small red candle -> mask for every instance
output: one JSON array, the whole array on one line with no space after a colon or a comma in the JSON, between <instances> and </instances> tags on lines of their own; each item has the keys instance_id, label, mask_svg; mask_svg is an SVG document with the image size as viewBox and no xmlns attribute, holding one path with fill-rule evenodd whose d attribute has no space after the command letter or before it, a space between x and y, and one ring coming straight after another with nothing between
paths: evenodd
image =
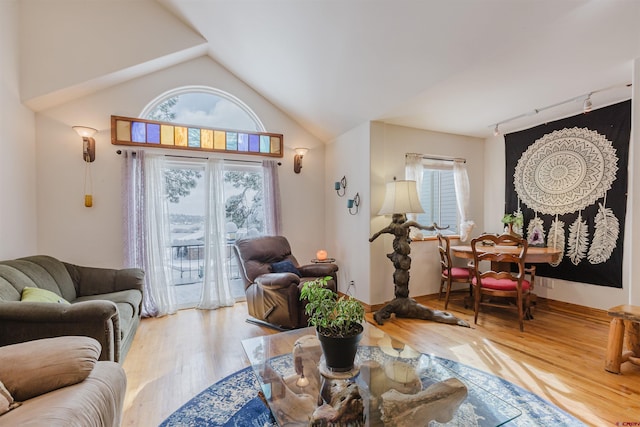
<instances>
[{"instance_id":1,"label":"small red candle","mask_svg":"<svg viewBox=\"0 0 640 427\"><path fill-rule=\"evenodd\" d=\"M316 258L321 261L326 260L327 258L327 252L324 250L318 250L316 254Z\"/></svg>"}]
</instances>

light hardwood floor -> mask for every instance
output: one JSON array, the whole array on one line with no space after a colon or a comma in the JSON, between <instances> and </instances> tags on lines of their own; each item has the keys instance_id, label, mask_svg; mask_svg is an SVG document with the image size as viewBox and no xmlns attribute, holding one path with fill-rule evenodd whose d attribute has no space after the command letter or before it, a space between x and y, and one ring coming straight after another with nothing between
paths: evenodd
<instances>
[{"instance_id":1,"label":"light hardwood floor","mask_svg":"<svg viewBox=\"0 0 640 427\"><path fill-rule=\"evenodd\" d=\"M545 398L591 426L636 425L640 420L640 367L628 363L623 364L622 375L611 374L603 370L608 330L608 319L605 312L544 300L538 303L534 320L525 322L525 332L519 333L515 313L495 309L481 313L477 325L466 328L410 319L390 319L381 328L391 335L421 351L461 362L502 377ZM123 426L156 426L184 403L211 384L248 365L241 346L243 339L277 332L271 329L244 322L247 314L245 302L214 311L183 310L174 315L156 319L143 319L131 349L123 365L128 378ZM473 312L464 308L461 301L453 300L449 305L449 311L473 324ZM431 307L442 309L442 301L426 298L419 301ZM366 316L372 322L371 313Z\"/></svg>"}]
</instances>

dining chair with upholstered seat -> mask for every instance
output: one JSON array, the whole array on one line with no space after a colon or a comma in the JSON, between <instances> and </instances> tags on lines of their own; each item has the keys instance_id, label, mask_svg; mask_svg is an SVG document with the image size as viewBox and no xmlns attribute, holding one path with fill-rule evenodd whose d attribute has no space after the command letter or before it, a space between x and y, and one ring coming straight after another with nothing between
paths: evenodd
<instances>
[{"instance_id":1,"label":"dining chair with upholstered seat","mask_svg":"<svg viewBox=\"0 0 640 427\"><path fill-rule=\"evenodd\" d=\"M498 236L490 234L484 234L471 241L475 267L472 283L474 290L474 323L477 323L480 307L485 306L515 308L517 312L520 331L524 331L524 320L532 318L530 314L532 282L526 279L526 273L535 275L535 270L525 269L524 261L528 248L527 240L517 236L506 234ZM516 271L504 271L492 266L503 265L507 263L516 266ZM481 271L486 261L492 265L489 270ZM486 250L486 246L492 246L491 251Z\"/></svg>"},{"instance_id":2,"label":"dining chair with upholstered seat","mask_svg":"<svg viewBox=\"0 0 640 427\"><path fill-rule=\"evenodd\" d=\"M453 266L450 251L450 241L448 237L439 233L437 234L441 268L441 280L439 294L439 299L442 298L443 289L445 292L445 300L444 309L447 310L452 286L453 283L467 283L471 286L472 273L469 268L459 267Z\"/></svg>"}]
</instances>

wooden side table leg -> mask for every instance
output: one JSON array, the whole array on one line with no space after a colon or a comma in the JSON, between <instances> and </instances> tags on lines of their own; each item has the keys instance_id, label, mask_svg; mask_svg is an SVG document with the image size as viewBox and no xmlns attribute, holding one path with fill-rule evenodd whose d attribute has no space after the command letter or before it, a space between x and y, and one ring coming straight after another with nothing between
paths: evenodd
<instances>
[{"instance_id":1,"label":"wooden side table leg","mask_svg":"<svg viewBox=\"0 0 640 427\"><path fill-rule=\"evenodd\" d=\"M605 370L614 373L619 374L622 361L622 353L624 337L624 332L625 328L623 320L619 318L613 318L610 323L605 365Z\"/></svg>"},{"instance_id":2,"label":"wooden side table leg","mask_svg":"<svg viewBox=\"0 0 640 427\"><path fill-rule=\"evenodd\" d=\"M635 321L626 321L625 324L625 343L626 347L629 351L624 355L622 361L629 361L637 365L640 365L640 324Z\"/></svg>"}]
</instances>

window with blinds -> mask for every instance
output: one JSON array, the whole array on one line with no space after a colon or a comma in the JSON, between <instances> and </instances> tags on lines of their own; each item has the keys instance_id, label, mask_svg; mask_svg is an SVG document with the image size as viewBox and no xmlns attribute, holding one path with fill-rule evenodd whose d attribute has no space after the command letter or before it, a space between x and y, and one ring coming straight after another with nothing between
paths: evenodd
<instances>
[{"instance_id":1,"label":"window with blinds","mask_svg":"<svg viewBox=\"0 0 640 427\"><path fill-rule=\"evenodd\" d=\"M442 234L458 234L458 226L459 222L458 215L456 194L454 184L453 169L431 168L428 166L423 167L422 186L418 189L421 203L425 213L417 215L417 220L420 224L429 225L435 222L440 226L444 227L449 226L448 230L442 230ZM426 235L435 235L437 231L432 232L426 231L422 232Z\"/></svg>"}]
</instances>

